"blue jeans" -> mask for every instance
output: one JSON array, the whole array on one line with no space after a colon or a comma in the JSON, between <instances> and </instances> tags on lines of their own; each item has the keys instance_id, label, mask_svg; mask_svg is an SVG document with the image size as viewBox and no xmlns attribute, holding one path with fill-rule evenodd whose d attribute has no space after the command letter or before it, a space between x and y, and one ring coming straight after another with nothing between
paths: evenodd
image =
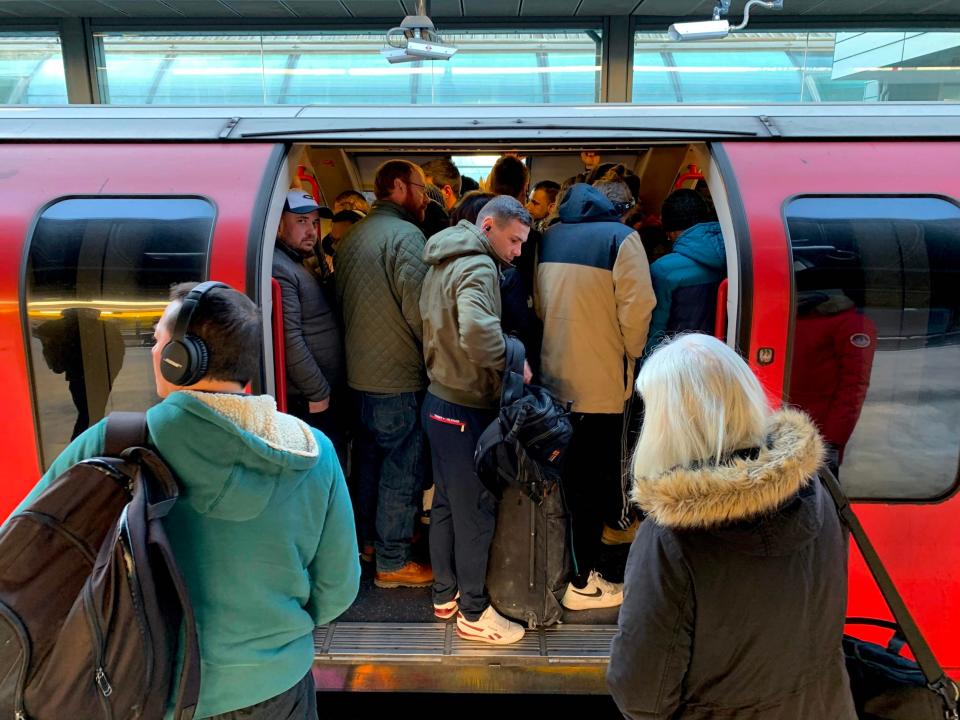
<instances>
[{"instance_id":1,"label":"blue jeans","mask_svg":"<svg viewBox=\"0 0 960 720\"><path fill-rule=\"evenodd\" d=\"M375 541L377 570L383 572L396 571L410 561L414 520L420 509L425 467L423 430L420 425L418 393L383 394L358 392L355 397L358 422L354 442L354 472L356 476L358 523L362 537L360 543L368 543L374 540L371 522L375 516Z\"/></svg>"},{"instance_id":2,"label":"blue jeans","mask_svg":"<svg viewBox=\"0 0 960 720\"><path fill-rule=\"evenodd\" d=\"M473 456L479 437L496 415L495 411L470 408L442 400L428 392L423 406L422 417L432 456L435 488L431 513L430 536L430 555L434 575L433 600L437 604L449 602L460 592L459 609L468 620L477 620L490 603L485 586L488 558L496 521L496 500L480 481L475 471Z\"/></svg>"}]
</instances>

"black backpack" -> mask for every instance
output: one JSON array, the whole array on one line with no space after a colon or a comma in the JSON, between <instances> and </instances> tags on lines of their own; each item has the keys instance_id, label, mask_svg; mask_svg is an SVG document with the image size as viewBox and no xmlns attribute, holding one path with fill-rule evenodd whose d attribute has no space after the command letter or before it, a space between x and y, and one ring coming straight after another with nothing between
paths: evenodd
<instances>
[{"instance_id":1,"label":"black backpack","mask_svg":"<svg viewBox=\"0 0 960 720\"><path fill-rule=\"evenodd\" d=\"M482 433L475 451L475 466L481 482L499 500L506 485L518 486L531 500L538 503L558 485L565 456L573 432L569 408L565 408L544 388L534 385L525 385L523 381L524 346L517 338L506 336L506 361L502 384L501 405L497 418Z\"/></svg>"},{"instance_id":2,"label":"black backpack","mask_svg":"<svg viewBox=\"0 0 960 720\"><path fill-rule=\"evenodd\" d=\"M175 720L192 720L200 686L199 652L192 608L161 521L178 498L178 487L169 469L155 453L146 448L146 422L143 413L114 413L108 418L104 456L79 462L60 475L29 506L11 518L0 536L0 716L20 720L75 719L162 720L172 685L180 632L184 639L184 660L177 687Z\"/></svg>"}]
</instances>

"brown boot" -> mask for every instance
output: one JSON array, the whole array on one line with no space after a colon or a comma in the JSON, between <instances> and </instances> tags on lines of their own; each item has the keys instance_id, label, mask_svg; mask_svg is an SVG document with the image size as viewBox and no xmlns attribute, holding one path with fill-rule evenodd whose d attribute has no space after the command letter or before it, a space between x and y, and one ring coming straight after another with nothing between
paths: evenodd
<instances>
[{"instance_id":1,"label":"brown boot","mask_svg":"<svg viewBox=\"0 0 960 720\"><path fill-rule=\"evenodd\" d=\"M431 567L410 560L407 564L394 571L385 572L377 571L375 576L374 583L377 587L384 588L411 587L422 587L431 585L433 581L433 576Z\"/></svg>"},{"instance_id":2,"label":"brown boot","mask_svg":"<svg viewBox=\"0 0 960 720\"><path fill-rule=\"evenodd\" d=\"M613 528L605 524L603 527L601 541L605 545L610 545L631 544L635 537L640 523L639 519L635 518L629 527L624 530L617 528Z\"/></svg>"}]
</instances>

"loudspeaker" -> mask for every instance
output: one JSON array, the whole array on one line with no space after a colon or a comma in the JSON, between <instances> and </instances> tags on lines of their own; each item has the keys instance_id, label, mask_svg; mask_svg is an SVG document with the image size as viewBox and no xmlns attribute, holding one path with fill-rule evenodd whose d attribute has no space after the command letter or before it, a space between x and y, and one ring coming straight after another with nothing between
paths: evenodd
<instances>
[{"instance_id":1,"label":"loudspeaker","mask_svg":"<svg viewBox=\"0 0 960 720\"><path fill-rule=\"evenodd\" d=\"M186 333L196 309L205 293L217 287L230 287L223 283L214 281L207 281L199 284L189 292L183 300L176 319L171 340L162 348L160 368L164 379L177 386L187 386L195 384L205 375L208 366L209 352L203 340L196 336Z\"/></svg>"}]
</instances>

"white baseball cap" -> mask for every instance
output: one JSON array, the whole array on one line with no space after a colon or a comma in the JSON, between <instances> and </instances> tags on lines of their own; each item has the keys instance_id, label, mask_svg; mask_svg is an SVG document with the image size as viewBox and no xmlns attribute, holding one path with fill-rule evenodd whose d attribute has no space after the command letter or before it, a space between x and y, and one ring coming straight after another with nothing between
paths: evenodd
<instances>
[{"instance_id":1,"label":"white baseball cap","mask_svg":"<svg viewBox=\"0 0 960 720\"><path fill-rule=\"evenodd\" d=\"M312 196L308 193L301 190L288 190L284 207L284 212L291 212L297 214L306 214L314 211L318 211L320 216L329 219L333 217L333 213L328 207L318 205Z\"/></svg>"}]
</instances>

